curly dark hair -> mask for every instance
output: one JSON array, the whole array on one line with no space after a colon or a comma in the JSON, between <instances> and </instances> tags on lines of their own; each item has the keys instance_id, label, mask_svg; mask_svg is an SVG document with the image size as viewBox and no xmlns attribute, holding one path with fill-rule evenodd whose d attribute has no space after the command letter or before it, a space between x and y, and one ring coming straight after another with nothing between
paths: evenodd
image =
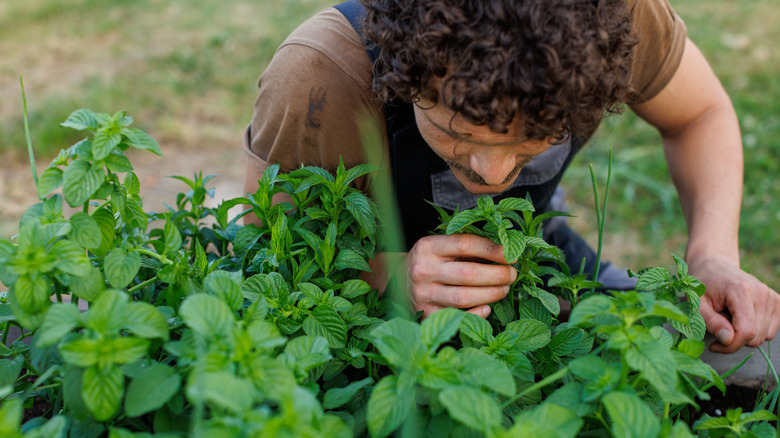
<instances>
[{"instance_id":1,"label":"curly dark hair","mask_svg":"<svg viewBox=\"0 0 780 438\"><path fill-rule=\"evenodd\" d=\"M487 126L495 132L505 133L516 115L524 117L527 137L535 139L553 138L560 139L570 134L591 134L606 113L617 113L632 95L629 83L632 54L636 41L631 32L630 14L624 0L360 0L368 10L362 27L366 37L381 50L373 67L375 91L382 100L414 101L421 98L439 102L439 90L430 84L433 77L445 78L441 92L441 102L470 122Z\"/></svg>"}]
</instances>

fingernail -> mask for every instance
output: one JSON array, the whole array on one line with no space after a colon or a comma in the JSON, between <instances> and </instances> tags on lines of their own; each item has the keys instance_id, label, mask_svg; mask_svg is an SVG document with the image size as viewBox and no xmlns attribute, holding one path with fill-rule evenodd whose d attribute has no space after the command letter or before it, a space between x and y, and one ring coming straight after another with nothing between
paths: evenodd
<instances>
[{"instance_id":1,"label":"fingernail","mask_svg":"<svg viewBox=\"0 0 780 438\"><path fill-rule=\"evenodd\" d=\"M504 296L508 295L508 294L510 290L510 286L508 285L506 285L503 287L504 291Z\"/></svg>"},{"instance_id":2,"label":"fingernail","mask_svg":"<svg viewBox=\"0 0 780 438\"><path fill-rule=\"evenodd\" d=\"M511 270L511 282L514 283L514 282L517 278L518 274L517 270L514 268L510 268Z\"/></svg>"},{"instance_id":3,"label":"fingernail","mask_svg":"<svg viewBox=\"0 0 780 438\"><path fill-rule=\"evenodd\" d=\"M726 345L731 339L731 335L728 329L723 328L719 330L718 330L716 334L716 339L722 344Z\"/></svg>"},{"instance_id":4,"label":"fingernail","mask_svg":"<svg viewBox=\"0 0 780 438\"><path fill-rule=\"evenodd\" d=\"M491 309L489 306L485 306L482 310L482 316L483 318L487 318L490 314L491 313Z\"/></svg>"}]
</instances>

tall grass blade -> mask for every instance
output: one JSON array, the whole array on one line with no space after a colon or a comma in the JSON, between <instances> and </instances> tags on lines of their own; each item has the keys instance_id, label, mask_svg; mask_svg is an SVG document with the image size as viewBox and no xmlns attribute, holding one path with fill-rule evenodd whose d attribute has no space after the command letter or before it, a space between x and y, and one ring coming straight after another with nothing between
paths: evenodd
<instances>
[{"instance_id":1,"label":"tall grass blade","mask_svg":"<svg viewBox=\"0 0 780 438\"><path fill-rule=\"evenodd\" d=\"M38 186L38 178L34 154L32 145L31 136L29 128L27 104L25 92L23 82L22 76L20 76L20 82L23 104L23 114L25 133L28 152L31 169L32 174L35 185Z\"/></svg>"}]
</instances>

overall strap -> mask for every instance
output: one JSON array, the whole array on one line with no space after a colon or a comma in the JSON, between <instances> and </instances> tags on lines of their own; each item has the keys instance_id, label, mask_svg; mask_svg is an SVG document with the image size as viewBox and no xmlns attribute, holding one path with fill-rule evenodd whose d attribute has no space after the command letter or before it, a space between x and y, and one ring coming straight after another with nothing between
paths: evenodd
<instances>
[{"instance_id":1,"label":"overall strap","mask_svg":"<svg viewBox=\"0 0 780 438\"><path fill-rule=\"evenodd\" d=\"M362 26L362 22L366 15L366 10L360 2L359 0L348 0L333 7L335 8L345 16L361 37L363 37ZM365 47L372 63L375 61L378 55L379 49L372 44L371 42L364 38Z\"/></svg>"}]
</instances>

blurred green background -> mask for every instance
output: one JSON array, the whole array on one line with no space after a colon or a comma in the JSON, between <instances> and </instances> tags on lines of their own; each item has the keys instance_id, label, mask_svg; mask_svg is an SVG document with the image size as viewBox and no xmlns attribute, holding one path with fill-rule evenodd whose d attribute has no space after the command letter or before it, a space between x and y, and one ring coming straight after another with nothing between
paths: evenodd
<instances>
[{"instance_id":1,"label":"blurred green background","mask_svg":"<svg viewBox=\"0 0 780 438\"><path fill-rule=\"evenodd\" d=\"M173 202L176 193L184 188L159 183L170 174L221 173L216 198L240 196L243 175L242 132L251 117L257 78L285 36L302 20L334 2L321 0L266 0L252 2L237 0L130 0L119 2L91 0L30 0L0 2L0 157L4 165L0 181L0 237L14 235L20 212L36 200L26 156L19 77L23 75L28 102L31 131L39 167L45 166L60 148L69 146L81 138L78 133L58 126L74 110L81 107L109 113L124 109L161 144L166 158L133 162L149 188L143 196L164 199L152 205ZM710 61L731 96L741 120L746 162L741 238L743 267L780 290L780 257L776 251L780 218L780 181L775 179L780 166L780 51L775 47L780 38L780 5L774 0L743 2L720 0L676 0L671 3L687 25L690 35ZM595 244L593 201L588 165L593 164L602 185L606 177L608 149L614 150L613 183L607 217L605 256L624 267L673 266L670 253L684 254L685 224L670 180L657 134L630 113L607 119L590 145L578 157L564 180L573 214L572 225Z\"/></svg>"}]
</instances>

